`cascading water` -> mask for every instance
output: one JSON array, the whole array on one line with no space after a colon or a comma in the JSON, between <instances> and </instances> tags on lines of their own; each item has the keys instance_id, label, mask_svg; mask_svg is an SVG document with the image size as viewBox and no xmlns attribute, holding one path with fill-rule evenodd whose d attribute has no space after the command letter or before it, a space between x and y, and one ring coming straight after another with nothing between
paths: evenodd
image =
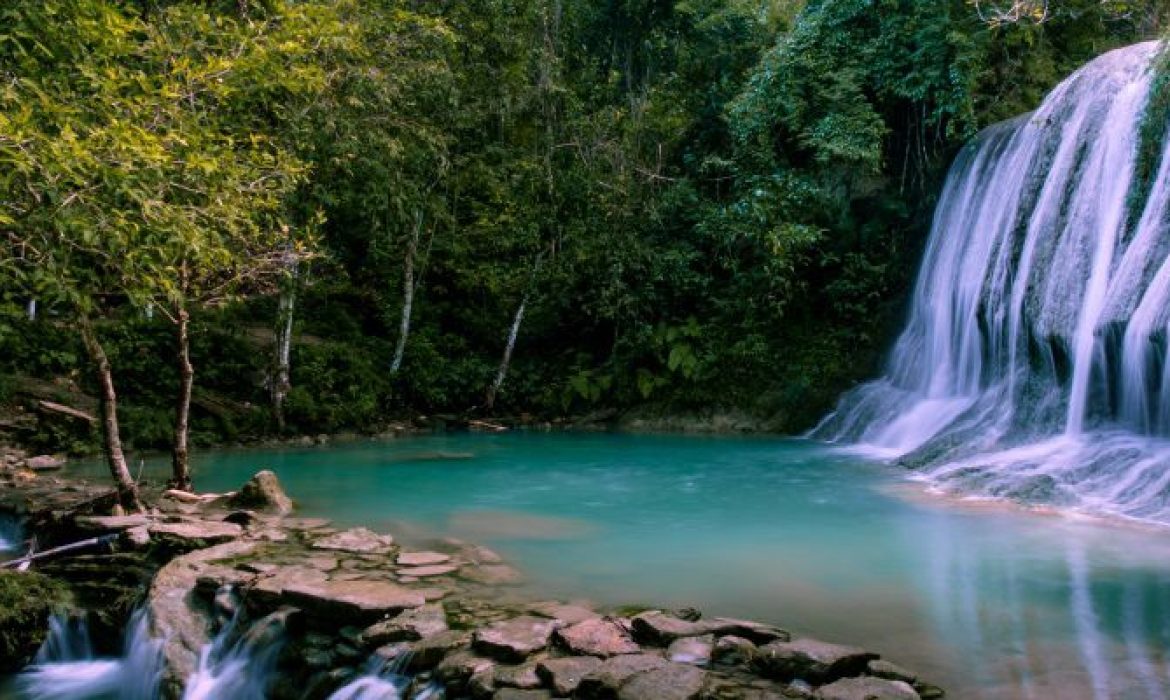
<instances>
[{"instance_id":1,"label":"cascading water","mask_svg":"<svg viewBox=\"0 0 1170 700\"><path fill-rule=\"evenodd\" d=\"M20 550L24 539L22 529L17 521L11 518L0 516L0 557Z\"/></svg>"},{"instance_id":2,"label":"cascading water","mask_svg":"<svg viewBox=\"0 0 1170 700\"><path fill-rule=\"evenodd\" d=\"M1036 112L987 129L957 157L938 205L908 324L894 348L885 377L848 393L811 436L851 444L857 452L922 467L925 478L952 489L1170 523L1170 276L1170 140L1165 144L1152 186L1137 177L1140 127L1154 82L1153 65L1160 48L1155 41L1110 52L1083 67L1055 89Z\"/></svg>"}]
</instances>

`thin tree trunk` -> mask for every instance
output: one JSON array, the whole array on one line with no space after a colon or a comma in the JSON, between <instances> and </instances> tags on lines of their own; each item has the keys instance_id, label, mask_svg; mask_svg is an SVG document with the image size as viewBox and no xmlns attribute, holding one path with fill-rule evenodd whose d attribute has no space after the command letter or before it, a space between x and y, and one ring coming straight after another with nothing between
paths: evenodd
<instances>
[{"instance_id":1,"label":"thin tree trunk","mask_svg":"<svg viewBox=\"0 0 1170 700\"><path fill-rule=\"evenodd\" d=\"M496 376L493 382L489 387L485 397L485 408L489 411L493 409L495 400L505 380L510 367L510 363L521 326L528 301L528 297L526 293L516 312L510 330L502 359Z\"/></svg>"},{"instance_id":2,"label":"thin tree trunk","mask_svg":"<svg viewBox=\"0 0 1170 700\"><path fill-rule=\"evenodd\" d=\"M189 420L194 378L194 369L190 357L189 328L189 312L181 305L176 314L176 335L179 377L179 391L177 399L173 442L172 465L172 477L168 486L183 491L193 491L189 465Z\"/></svg>"},{"instance_id":3,"label":"thin tree trunk","mask_svg":"<svg viewBox=\"0 0 1170 700\"><path fill-rule=\"evenodd\" d=\"M390 367L391 374L395 374L400 370L411 325L413 304L416 286L415 281L415 262L422 229L423 215L421 209L416 212L415 228L408 242L404 263L403 278L403 303L399 334L393 359Z\"/></svg>"},{"instance_id":4,"label":"thin tree trunk","mask_svg":"<svg viewBox=\"0 0 1170 700\"><path fill-rule=\"evenodd\" d=\"M283 433L286 426L283 405L291 387L290 379L291 365L291 346L296 294L296 274L294 269L291 282L281 293L278 304L278 315L277 319L275 369L272 385L272 393L273 411L279 433Z\"/></svg>"},{"instance_id":5,"label":"thin tree trunk","mask_svg":"<svg viewBox=\"0 0 1170 700\"><path fill-rule=\"evenodd\" d=\"M37 317L37 300L34 298L28 300L26 307L26 311L27 315L29 321L35 321Z\"/></svg>"},{"instance_id":6,"label":"thin tree trunk","mask_svg":"<svg viewBox=\"0 0 1170 700\"><path fill-rule=\"evenodd\" d=\"M96 371L101 390L102 431L106 458L110 472L118 492L119 503L129 512L139 512L143 510L136 485L131 475L123 449L117 412L117 397L110 363L89 320L83 319L81 325L81 333L84 344Z\"/></svg>"}]
</instances>

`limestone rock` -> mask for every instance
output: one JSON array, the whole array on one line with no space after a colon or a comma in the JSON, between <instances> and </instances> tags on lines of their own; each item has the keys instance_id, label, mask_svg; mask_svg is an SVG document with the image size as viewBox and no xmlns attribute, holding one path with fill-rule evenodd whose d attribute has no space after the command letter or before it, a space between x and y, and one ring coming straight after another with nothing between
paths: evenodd
<instances>
[{"instance_id":1,"label":"limestone rock","mask_svg":"<svg viewBox=\"0 0 1170 700\"><path fill-rule=\"evenodd\" d=\"M74 524L77 528L86 532L100 533L117 532L147 526L151 520L145 515L125 515L123 516L79 516L74 519Z\"/></svg>"},{"instance_id":2,"label":"limestone rock","mask_svg":"<svg viewBox=\"0 0 1170 700\"><path fill-rule=\"evenodd\" d=\"M297 581L285 586L282 594L288 603L304 609L310 616L333 623L368 623L388 615L395 615L406 609L419 607L425 604L424 598L416 592L389 582L377 581L329 581L319 582Z\"/></svg>"},{"instance_id":3,"label":"limestone rock","mask_svg":"<svg viewBox=\"0 0 1170 700\"><path fill-rule=\"evenodd\" d=\"M435 676L449 685L463 686L470 678L477 673L494 669L496 662L491 659L477 654L468 650L459 650L446 656L435 669Z\"/></svg>"},{"instance_id":4,"label":"limestone rock","mask_svg":"<svg viewBox=\"0 0 1170 700\"><path fill-rule=\"evenodd\" d=\"M154 538L170 542L188 548L194 549L226 542L239 538L243 535L243 528L233 523L212 521L190 521L174 523L154 523L147 526L148 533Z\"/></svg>"},{"instance_id":5,"label":"limestone rock","mask_svg":"<svg viewBox=\"0 0 1170 700\"><path fill-rule=\"evenodd\" d=\"M595 669L584 676L578 686L577 695L582 698L593 699L614 698L622 685L634 675L666 666L668 662L658 656L646 654L616 656L604 661Z\"/></svg>"},{"instance_id":6,"label":"limestone rock","mask_svg":"<svg viewBox=\"0 0 1170 700\"><path fill-rule=\"evenodd\" d=\"M572 625L589 620L598 619L598 614L590 608L584 606L545 601L528 605L528 611L539 616L558 620L568 625Z\"/></svg>"},{"instance_id":7,"label":"limestone rock","mask_svg":"<svg viewBox=\"0 0 1170 700\"><path fill-rule=\"evenodd\" d=\"M365 528L353 528L320 539L313 543L313 548L322 550L339 551L358 554L388 554L392 549L394 542L393 537L386 535L379 535Z\"/></svg>"},{"instance_id":8,"label":"limestone rock","mask_svg":"<svg viewBox=\"0 0 1170 700\"><path fill-rule=\"evenodd\" d=\"M65 467L66 459L52 455L38 455L40 456L31 457L25 460L25 467L36 472L57 470Z\"/></svg>"},{"instance_id":9,"label":"limestone rock","mask_svg":"<svg viewBox=\"0 0 1170 700\"><path fill-rule=\"evenodd\" d=\"M410 665L410 670L426 670L434 668L446 655L454 650L464 646L470 642L471 636L467 631L449 630L423 639L410 645L409 649L412 655Z\"/></svg>"},{"instance_id":10,"label":"limestone rock","mask_svg":"<svg viewBox=\"0 0 1170 700\"><path fill-rule=\"evenodd\" d=\"M845 678L819 688L813 696L818 700L920 700L919 694L908 684L902 681L884 679L873 677L858 677L856 678Z\"/></svg>"},{"instance_id":11,"label":"limestone rock","mask_svg":"<svg viewBox=\"0 0 1170 700\"><path fill-rule=\"evenodd\" d=\"M868 674L874 676L890 680L898 680L903 681L909 684L914 684L918 679L916 675L911 672L892 663L881 659L877 659L869 662L867 669Z\"/></svg>"},{"instance_id":12,"label":"limestone rock","mask_svg":"<svg viewBox=\"0 0 1170 700\"><path fill-rule=\"evenodd\" d=\"M506 687L522 689L536 689L541 687L542 681L537 672L537 662L530 661L517 666L499 666L495 669L494 680L495 687Z\"/></svg>"},{"instance_id":13,"label":"limestone rock","mask_svg":"<svg viewBox=\"0 0 1170 700\"><path fill-rule=\"evenodd\" d=\"M450 561L451 557L445 554L423 551L425 552L403 552L398 555L396 559L396 563L401 566L431 566L440 564L444 564Z\"/></svg>"},{"instance_id":14,"label":"limestone rock","mask_svg":"<svg viewBox=\"0 0 1170 700\"><path fill-rule=\"evenodd\" d=\"M617 700L696 700L701 694L706 677L706 672L692 666L679 664L667 664L659 668L636 674L620 687Z\"/></svg>"},{"instance_id":15,"label":"limestone rock","mask_svg":"<svg viewBox=\"0 0 1170 700\"><path fill-rule=\"evenodd\" d=\"M557 642L573 653L607 658L611 656L640 653L641 649L630 637L624 627L611 620L593 618L556 631Z\"/></svg>"},{"instance_id":16,"label":"limestone rock","mask_svg":"<svg viewBox=\"0 0 1170 700\"><path fill-rule=\"evenodd\" d=\"M398 571L401 576L419 579L445 575L453 573L458 570L458 566L444 564L442 565L423 566L415 567L403 568Z\"/></svg>"},{"instance_id":17,"label":"limestone rock","mask_svg":"<svg viewBox=\"0 0 1170 700\"><path fill-rule=\"evenodd\" d=\"M712 660L715 664L728 666L743 665L750 665L754 660L758 652L756 645L749 640L732 635L728 635L718 639L712 652Z\"/></svg>"},{"instance_id":18,"label":"limestone rock","mask_svg":"<svg viewBox=\"0 0 1170 700\"><path fill-rule=\"evenodd\" d=\"M122 542L130 549L143 549L149 546L151 538L148 528L143 526L128 529L123 532L121 538Z\"/></svg>"},{"instance_id":19,"label":"limestone rock","mask_svg":"<svg viewBox=\"0 0 1170 700\"><path fill-rule=\"evenodd\" d=\"M473 639L473 647L483 653L503 661L519 662L548 645L556 625L555 621L529 616L523 616L497 622L475 632Z\"/></svg>"},{"instance_id":20,"label":"limestone rock","mask_svg":"<svg viewBox=\"0 0 1170 700\"><path fill-rule=\"evenodd\" d=\"M569 696L574 693L584 677L601 666L602 661L593 657L585 656L583 657L567 657L542 661L537 666L537 673L542 680L552 688L554 696Z\"/></svg>"},{"instance_id":21,"label":"limestone rock","mask_svg":"<svg viewBox=\"0 0 1170 700\"><path fill-rule=\"evenodd\" d=\"M227 500L231 507L266 511L285 516L293 511L293 504L291 500L283 490L275 473L269 470L263 470L254 475L235 495Z\"/></svg>"},{"instance_id":22,"label":"limestone rock","mask_svg":"<svg viewBox=\"0 0 1170 700\"><path fill-rule=\"evenodd\" d=\"M501 688L492 696L493 700L549 700L553 697L547 690L526 690L511 688Z\"/></svg>"},{"instance_id":23,"label":"limestone rock","mask_svg":"<svg viewBox=\"0 0 1170 700\"><path fill-rule=\"evenodd\" d=\"M787 641L791 638L788 632L779 628L751 621L728 618L716 618L687 621L659 611L650 611L634 617L632 623L635 639L667 647L674 639L712 634L718 636L733 635L745 638L757 643L764 643L778 640Z\"/></svg>"},{"instance_id":24,"label":"limestone rock","mask_svg":"<svg viewBox=\"0 0 1170 700\"><path fill-rule=\"evenodd\" d=\"M368 647L374 647L397 641L416 641L448 630L445 613L441 605L429 604L405 612L394 618L376 623L363 631L360 636L361 642Z\"/></svg>"},{"instance_id":25,"label":"limestone rock","mask_svg":"<svg viewBox=\"0 0 1170 700\"><path fill-rule=\"evenodd\" d=\"M700 637L687 637L678 639L671 643L667 651L667 657L671 662L703 666L710 662L715 644L715 639L713 635L705 635Z\"/></svg>"},{"instance_id":26,"label":"limestone rock","mask_svg":"<svg viewBox=\"0 0 1170 700\"><path fill-rule=\"evenodd\" d=\"M760 647L755 667L764 675L785 680L799 678L814 684L830 683L842 677L858 675L865 671L868 663L878 658L876 654L857 648L833 644L811 639L799 639L789 642L773 642Z\"/></svg>"}]
</instances>

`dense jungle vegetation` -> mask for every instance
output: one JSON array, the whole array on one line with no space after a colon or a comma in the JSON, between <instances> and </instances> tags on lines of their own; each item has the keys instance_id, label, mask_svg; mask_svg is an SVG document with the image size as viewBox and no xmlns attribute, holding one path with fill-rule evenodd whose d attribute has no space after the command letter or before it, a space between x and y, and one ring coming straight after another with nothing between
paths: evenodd
<instances>
[{"instance_id":1,"label":"dense jungle vegetation","mask_svg":"<svg viewBox=\"0 0 1170 700\"><path fill-rule=\"evenodd\" d=\"M552 417L631 409L658 416L737 410L775 431L805 429L848 385L874 372L899 320L946 168L957 148L990 123L1033 109L1047 90L1081 63L1113 47L1161 36L1170 20L1162 0L584 0L45 0L0 8L0 383L4 428L45 446L94 447L101 430L26 422L35 401L49 400L97 412L134 447L167 447L181 434L203 445L267 435L375 429L390 418L436 413Z\"/></svg>"}]
</instances>

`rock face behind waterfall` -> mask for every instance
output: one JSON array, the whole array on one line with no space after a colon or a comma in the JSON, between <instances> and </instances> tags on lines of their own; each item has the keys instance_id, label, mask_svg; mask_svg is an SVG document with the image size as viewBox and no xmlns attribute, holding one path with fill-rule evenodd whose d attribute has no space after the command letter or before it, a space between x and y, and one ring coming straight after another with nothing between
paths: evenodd
<instances>
[{"instance_id":1,"label":"rock face behind waterfall","mask_svg":"<svg viewBox=\"0 0 1170 700\"><path fill-rule=\"evenodd\" d=\"M816 437L855 444L859 451L923 468L936 482L957 489L1170 523L1170 374L1166 347L1170 316L1170 143L1163 145L1153 184L1139 181L1137 156L1141 123L1153 84L1152 66L1160 46L1152 42L1113 51L1088 64L1055 89L1036 112L987 129L955 160L939 204L908 322L893 351L885 377L849 393L813 433Z\"/></svg>"}]
</instances>

